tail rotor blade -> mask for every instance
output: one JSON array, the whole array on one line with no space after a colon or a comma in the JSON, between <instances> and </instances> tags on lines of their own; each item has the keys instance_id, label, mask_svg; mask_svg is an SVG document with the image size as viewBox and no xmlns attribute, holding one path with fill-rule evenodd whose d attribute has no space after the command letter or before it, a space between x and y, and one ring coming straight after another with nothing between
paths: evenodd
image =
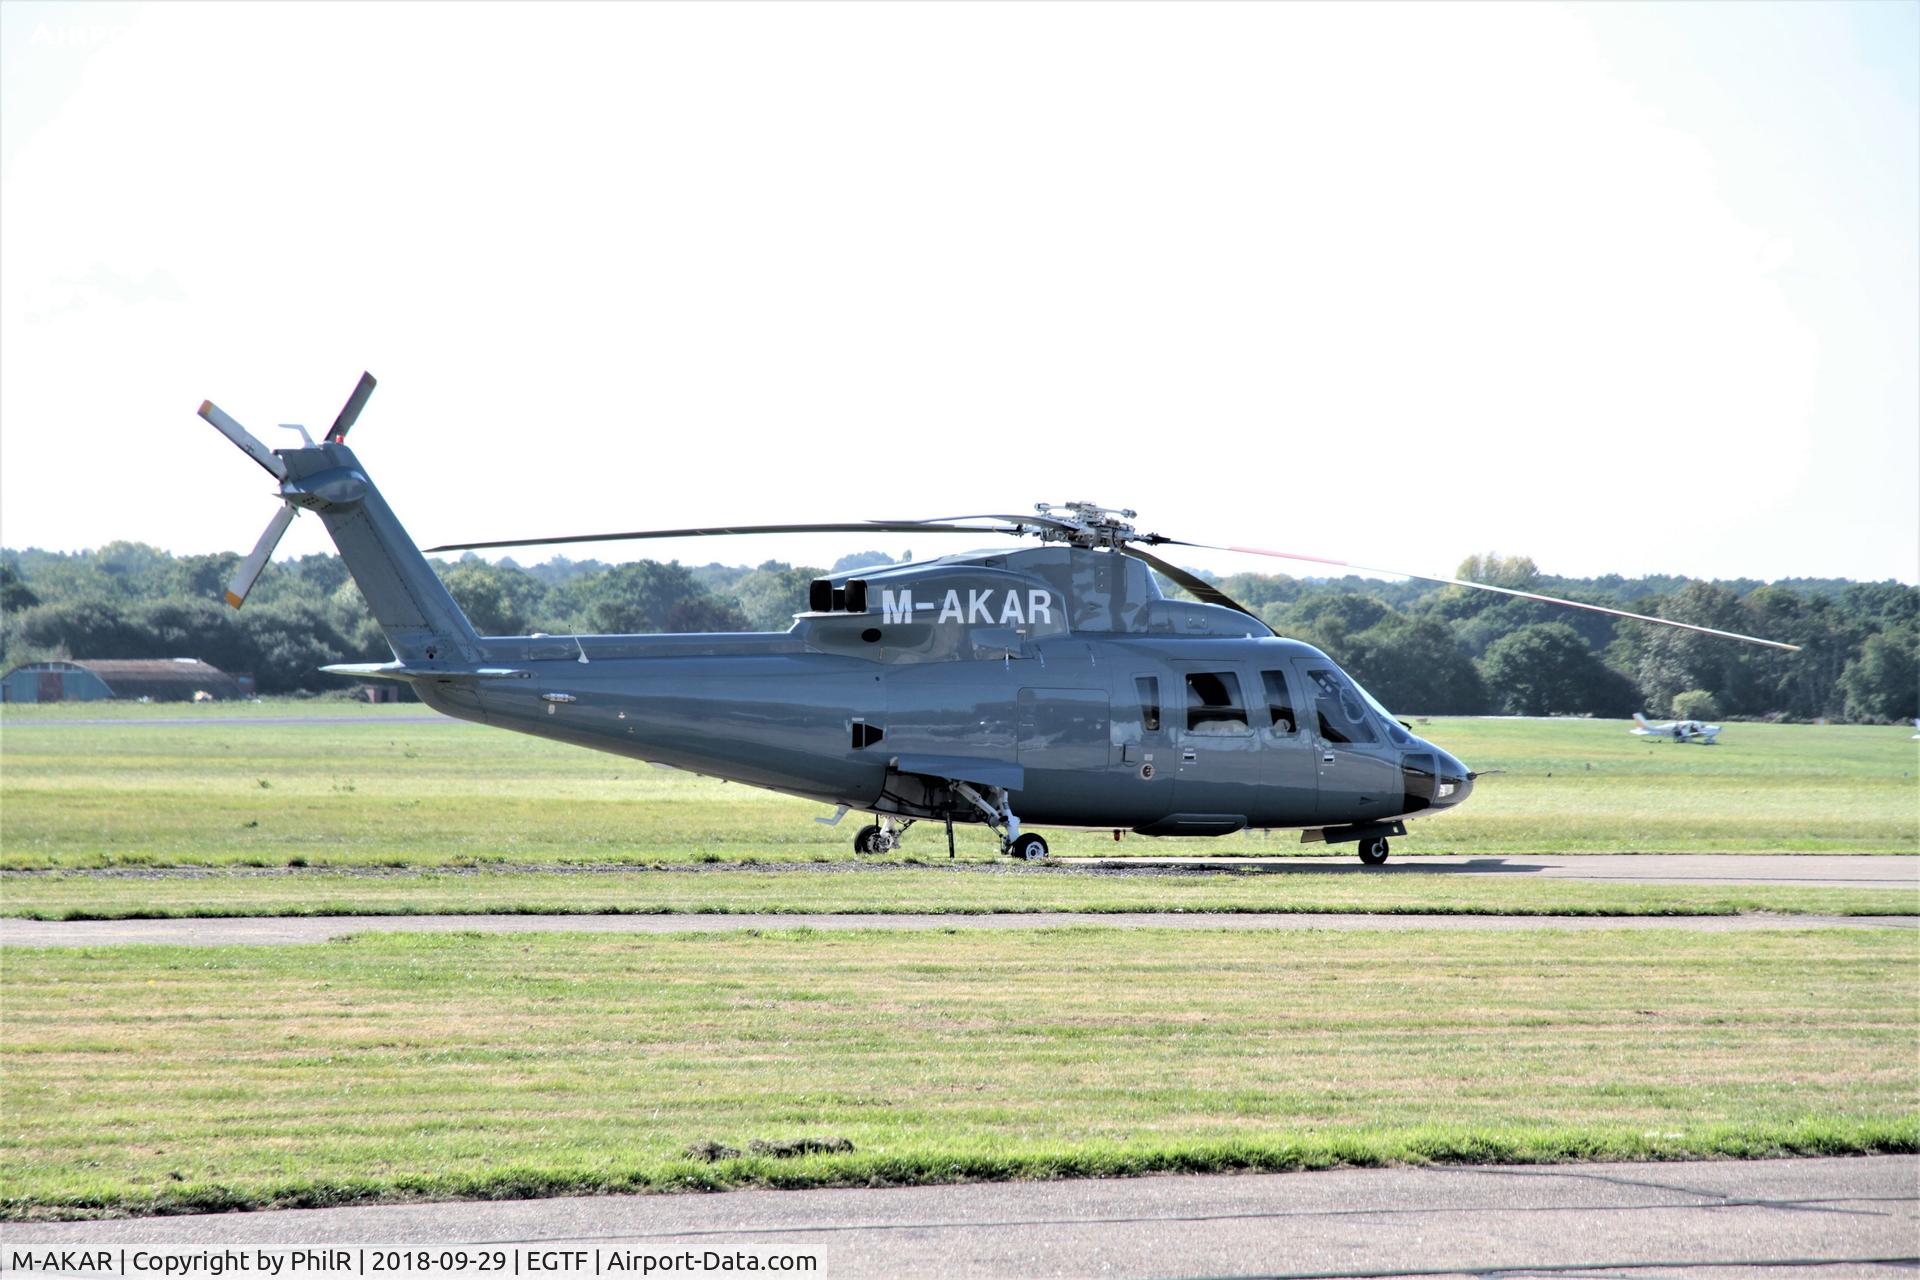
<instances>
[{"instance_id":1,"label":"tail rotor blade","mask_svg":"<svg viewBox=\"0 0 1920 1280\"><path fill-rule=\"evenodd\" d=\"M376 385L376 379L369 372L363 372L356 387L325 437L326 441L341 442L359 417Z\"/></svg>"},{"instance_id":2,"label":"tail rotor blade","mask_svg":"<svg viewBox=\"0 0 1920 1280\"><path fill-rule=\"evenodd\" d=\"M253 549L237 568L228 586L225 597L226 602L236 610L240 608L297 512L292 505L283 505L266 527Z\"/></svg>"},{"instance_id":3,"label":"tail rotor blade","mask_svg":"<svg viewBox=\"0 0 1920 1280\"><path fill-rule=\"evenodd\" d=\"M278 480L285 480L287 469L283 461L236 421L208 400L200 406L199 414L238 447Z\"/></svg>"}]
</instances>

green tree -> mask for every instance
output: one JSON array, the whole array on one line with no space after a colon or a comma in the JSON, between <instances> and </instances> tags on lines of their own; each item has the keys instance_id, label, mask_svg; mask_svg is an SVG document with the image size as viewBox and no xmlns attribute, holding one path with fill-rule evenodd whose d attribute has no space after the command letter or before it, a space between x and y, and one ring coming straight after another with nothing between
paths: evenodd
<instances>
[{"instance_id":1,"label":"green tree","mask_svg":"<svg viewBox=\"0 0 1920 1280\"><path fill-rule=\"evenodd\" d=\"M1459 650L1448 627L1431 617L1411 618L1396 614L1346 639L1340 660L1345 669L1382 703L1397 712L1436 714L1472 714L1487 710L1486 689L1471 659Z\"/></svg>"},{"instance_id":2,"label":"green tree","mask_svg":"<svg viewBox=\"0 0 1920 1280\"><path fill-rule=\"evenodd\" d=\"M40 603L40 599L25 582L14 563L8 561L0 564L0 614L11 616Z\"/></svg>"},{"instance_id":3,"label":"green tree","mask_svg":"<svg viewBox=\"0 0 1920 1280\"><path fill-rule=\"evenodd\" d=\"M174 562L172 593L178 598L219 602L224 600L225 591L241 558L238 553L210 553L181 557Z\"/></svg>"},{"instance_id":4,"label":"green tree","mask_svg":"<svg viewBox=\"0 0 1920 1280\"><path fill-rule=\"evenodd\" d=\"M1396 614L1387 604L1372 596L1341 592L1328 592L1306 596L1287 606L1268 606L1262 615L1276 631L1314 645L1343 663L1349 637L1380 624Z\"/></svg>"},{"instance_id":5,"label":"green tree","mask_svg":"<svg viewBox=\"0 0 1920 1280\"><path fill-rule=\"evenodd\" d=\"M440 568L440 577L451 595L477 631L485 635L519 635L550 628L538 624L548 594L545 585L522 569L491 564L472 556L448 568Z\"/></svg>"},{"instance_id":6,"label":"green tree","mask_svg":"<svg viewBox=\"0 0 1920 1280\"><path fill-rule=\"evenodd\" d=\"M385 661L393 656L391 648L373 617L358 586L350 579L341 584L328 598L325 607L326 619L333 632L340 637L344 648L343 660L358 661Z\"/></svg>"},{"instance_id":7,"label":"green tree","mask_svg":"<svg viewBox=\"0 0 1920 1280\"><path fill-rule=\"evenodd\" d=\"M1920 628L1909 626L1876 633L1864 642L1859 656L1848 664L1840 679L1848 719L1886 722L1910 720L1920 715Z\"/></svg>"},{"instance_id":8,"label":"green tree","mask_svg":"<svg viewBox=\"0 0 1920 1280\"><path fill-rule=\"evenodd\" d=\"M172 599L140 606L129 615L129 624L147 637L141 657L194 657L229 672L250 670L253 654L231 608L206 599Z\"/></svg>"},{"instance_id":9,"label":"green tree","mask_svg":"<svg viewBox=\"0 0 1920 1280\"><path fill-rule=\"evenodd\" d=\"M153 651L153 638L131 618L127 609L103 599L93 598L42 604L25 610L16 620L16 630L22 645L39 650L61 650L74 657L90 659L139 658L163 656Z\"/></svg>"},{"instance_id":10,"label":"green tree","mask_svg":"<svg viewBox=\"0 0 1920 1280\"><path fill-rule=\"evenodd\" d=\"M1457 566L1455 578L1517 590L1534 590L1540 575L1536 563L1528 556L1503 556L1490 552L1484 555L1471 554ZM1455 591L1467 590L1462 588L1451 588Z\"/></svg>"},{"instance_id":11,"label":"green tree","mask_svg":"<svg viewBox=\"0 0 1920 1280\"><path fill-rule=\"evenodd\" d=\"M1738 642L1690 631L1650 624L1624 623L1621 628L1643 706L1651 708L1669 707L1675 694L1692 689L1710 690L1727 713L1753 714L1755 680L1750 669L1742 665ZM1754 634L1754 622L1736 594L1721 585L1693 581L1666 598L1649 601L1642 611L1678 621L1744 634Z\"/></svg>"},{"instance_id":12,"label":"green tree","mask_svg":"<svg viewBox=\"0 0 1920 1280\"><path fill-rule=\"evenodd\" d=\"M1585 713L1616 716L1631 713L1635 700L1631 683L1599 661L1571 627L1556 622L1525 627L1489 646L1481 670L1490 695L1509 712L1520 714Z\"/></svg>"},{"instance_id":13,"label":"green tree","mask_svg":"<svg viewBox=\"0 0 1920 1280\"><path fill-rule=\"evenodd\" d=\"M778 561L767 561L739 580L730 594L752 630L785 632L792 626L792 615L807 610L809 584L823 573L810 567L794 567Z\"/></svg>"},{"instance_id":14,"label":"green tree","mask_svg":"<svg viewBox=\"0 0 1920 1280\"><path fill-rule=\"evenodd\" d=\"M671 621L675 607L687 601L705 598L689 570L677 562L665 563L642 561L616 566L605 572L568 584L575 598L580 601L579 630L595 633L628 634L676 630Z\"/></svg>"},{"instance_id":15,"label":"green tree","mask_svg":"<svg viewBox=\"0 0 1920 1280\"><path fill-rule=\"evenodd\" d=\"M249 606L237 612L238 624L251 658L249 665L256 679L256 690L262 693L282 693L330 688L337 683L317 669L321 666L339 660L345 647L320 606L307 601L289 600Z\"/></svg>"},{"instance_id":16,"label":"green tree","mask_svg":"<svg viewBox=\"0 0 1920 1280\"><path fill-rule=\"evenodd\" d=\"M710 596L702 595L677 602L669 612L664 629L670 632L701 633L746 631L751 629L747 619L733 603Z\"/></svg>"}]
</instances>

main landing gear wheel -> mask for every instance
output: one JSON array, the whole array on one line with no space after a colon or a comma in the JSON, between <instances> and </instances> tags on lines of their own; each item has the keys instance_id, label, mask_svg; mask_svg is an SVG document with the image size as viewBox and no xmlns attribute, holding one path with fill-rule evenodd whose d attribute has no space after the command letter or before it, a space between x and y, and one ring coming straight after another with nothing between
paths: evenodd
<instances>
[{"instance_id":1,"label":"main landing gear wheel","mask_svg":"<svg viewBox=\"0 0 1920 1280\"><path fill-rule=\"evenodd\" d=\"M1384 838L1377 837L1359 842L1358 850L1359 856L1364 864L1376 866L1384 864L1388 860L1389 848L1388 841Z\"/></svg>"},{"instance_id":2,"label":"main landing gear wheel","mask_svg":"<svg viewBox=\"0 0 1920 1280\"><path fill-rule=\"evenodd\" d=\"M1021 835L1014 840L1008 850L1010 856L1020 860L1031 862L1043 860L1048 856L1048 845L1044 838L1034 832Z\"/></svg>"},{"instance_id":3,"label":"main landing gear wheel","mask_svg":"<svg viewBox=\"0 0 1920 1280\"><path fill-rule=\"evenodd\" d=\"M876 824L870 824L861 828L854 837L854 849L857 854L883 854L891 852L899 845L899 835Z\"/></svg>"}]
</instances>

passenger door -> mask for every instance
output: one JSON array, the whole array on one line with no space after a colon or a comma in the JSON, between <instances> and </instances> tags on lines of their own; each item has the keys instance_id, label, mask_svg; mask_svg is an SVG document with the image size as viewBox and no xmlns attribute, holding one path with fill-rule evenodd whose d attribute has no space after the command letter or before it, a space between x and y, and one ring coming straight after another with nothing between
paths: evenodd
<instances>
[{"instance_id":1,"label":"passenger door","mask_svg":"<svg viewBox=\"0 0 1920 1280\"><path fill-rule=\"evenodd\" d=\"M1173 811L1177 775L1177 754L1171 738L1170 722L1179 707L1167 705L1166 676L1160 672L1141 672L1119 677L1114 686L1112 727L1114 739L1113 768L1121 784L1112 793L1114 815L1131 823L1152 822Z\"/></svg>"},{"instance_id":2,"label":"passenger door","mask_svg":"<svg viewBox=\"0 0 1920 1280\"><path fill-rule=\"evenodd\" d=\"M1401 813L1403 806L1403 788L1398 751L1383 739L1382 732L1349 679L1330 662L1300 659L1293 664L1304 692L1312 699L1312 716L1307 731L1313 742L1318 779L1317 825L1340 825L1369 821Z\"/></svg>"},{"instance_id":3,"label":"passenger door","mask_svg":"<svg viewBox=\"0 0 1920 1280\"><path fill-rule=\"evenodd\" d=\"M1179 759L1175 804L1181 814L1232 815L1245 821L1258 810L1262 770L1261 742L1254 732L1241 671L1222 663L1178 663L1184 704L1174 730Z\"/></svg>"},{"instance_id":4,"label":"passenger door","mask_svg":"<svg viewBox=\"0 0 1920 1280\"><path fill-rule=\"evenodd\" d=\"M1266 703L1254 712L1262 745L1264 786L1260 814L1249 815L1252 825L1267 827L1306 827L1317 821L1319 754L1302 709L1304 704L1283 666L1259 671L1260 685Z\"/></svg>"}]
</instances>

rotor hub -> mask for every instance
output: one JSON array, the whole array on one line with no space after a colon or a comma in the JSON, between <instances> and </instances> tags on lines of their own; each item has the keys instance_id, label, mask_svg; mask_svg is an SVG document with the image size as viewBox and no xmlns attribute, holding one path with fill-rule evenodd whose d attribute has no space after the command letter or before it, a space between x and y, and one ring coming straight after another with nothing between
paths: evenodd
<instances>
[{"instance_id":1,"label":"rotor hub","mask_svg":"<svg viewBox=\"0 0 1920 1280\"><path fill-rule=\"evenodd\" d=\"M1106 508L1090 502L1071 502L1062 504L1037 503L1035 511L1048 518L1049 523L1040 526L1035 532L1043 542L1058 542L1084 548L1118 548L1128 542L1139 541L1151 544L1162 540L1159 535L1139 533L1131 522L1138 514L1132 509Z\"/></svg>"}]
</instances>

